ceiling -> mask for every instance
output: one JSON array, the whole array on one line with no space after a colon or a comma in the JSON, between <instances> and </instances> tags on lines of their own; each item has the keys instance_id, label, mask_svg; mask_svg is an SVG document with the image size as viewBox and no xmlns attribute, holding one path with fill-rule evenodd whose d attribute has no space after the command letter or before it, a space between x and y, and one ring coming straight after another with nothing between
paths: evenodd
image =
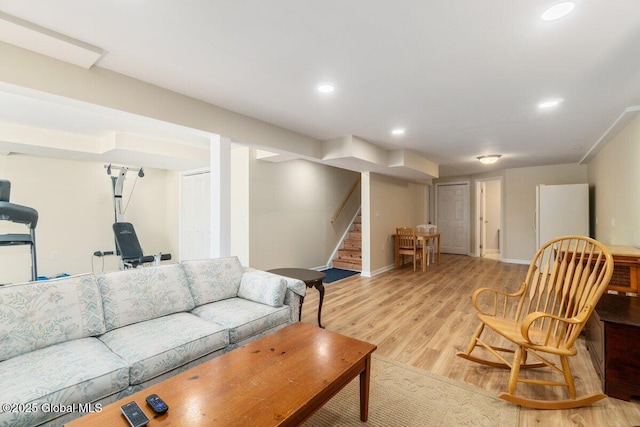
<instances>
[{"instance_id":1,"label":"ceiling","mask_svg":"<svg viewBox=\"0 0 640 427\"><path fill-rule=\"evenodd\" d=\"M326 142L351 135L387 150L407 149L439 165L439 176L479 173L493 169L580 162L627 108L640 105L640 2L636 0L579 1L573 13L550 23L539 19L544 10L558 1L499 0L394 0L307 0L188 0L114 0L94 2L83 0L0 0L0 11L105 50L96 65ZM3 92L0 86L0 121L86 134L97 134L115 131L181 137L194 143L204 135L146 120L139 123L132 117L112 116L100 111L58 105L50 100L27 100L19 94ZM503 154L498 164L491 166L481 165L475 157L494 153ZM565 100L555 108L543 111L536 104L551 97ZM315 88L320 82L332 82L337 89L332 94L319 94ZM405 135L393 136L390 131L398 127L406 129ZM39 107L25 104L40 101Z\"/></svg>"}]
</instances>

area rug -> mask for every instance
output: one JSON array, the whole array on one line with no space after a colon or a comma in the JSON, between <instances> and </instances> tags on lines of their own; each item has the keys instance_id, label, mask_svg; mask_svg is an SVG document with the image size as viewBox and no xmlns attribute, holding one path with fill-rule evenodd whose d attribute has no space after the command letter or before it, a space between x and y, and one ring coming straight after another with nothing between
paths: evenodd
<instances>
[{"instance_id":1,"label":"area rug","mask_svg":"<svg viewBox=\"0 0 640 427\"><path fill-rule=\"evenodd\" d=\"M330 283L355 275L360 274L360 272L336 268L331 268L329 269L320 271L326 274L326 278L323 279L323 283Z\"/></svg>"},{"instance_id":2,"label":"area rug","mask_svg":"<svg viewBox=\"0 0 640 427\"><path fill-rule=\"evenodd\" d=\"M459 426L516 427L519 422L519 408L503 401L488 391L397 362L374 354L372 358L372 366L368 423L361 422L359 416L359 378L355 379L328 402L303 425L307 427L347 426L422 427L440 426L444 427Z\"/></svg>"}]
</instances>

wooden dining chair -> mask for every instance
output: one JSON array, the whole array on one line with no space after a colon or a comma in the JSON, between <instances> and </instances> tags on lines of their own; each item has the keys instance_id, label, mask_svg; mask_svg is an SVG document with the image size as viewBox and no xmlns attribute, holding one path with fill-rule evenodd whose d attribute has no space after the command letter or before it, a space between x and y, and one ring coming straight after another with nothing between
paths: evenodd
<instances>
[{"instance_id":1,"label":"wooden dining chair","mask_svg":"<svg viewBox=\"0 0 640 427\"><path fill-rule=\"evenodd\" d=\"M422 248L419 248L417 244L417 238L412 227L402 227L396 229L395 244L396 267L401 267L404 263L404 256L409 255L413 257L413 268L415 272L417 261L422 259Z\"/></svg>"},{"instance_id":2,"label":"wooden dining chair","mask_svg":"<svg viewBox=\"0 0 640 427\"><path fill-rule=\"evenodd\" d=\"M466 351L456 354L466 359L493 367L510 369L508 391L499 395L502 399L521 406L540 409L566 409L589 405L607 396L598 393L577 397L568 358L576 354L575 342L608 284L613 272L613 259L606 247L593 239L581 236L566 236L552 240L541 247L534 256L524 281L518 292L511 294L487 288L476 289L472 297L472 304L477 311L480 323ZM519 382L533 385L566 387L570 399L535 399L516 396L515 391ZM553 374L559 374L564 380L553 381L547 376L532 378L520 372L538 368L547 369ZM489 340L496 337L484 337L485 327L491 332L496 333L510 343L509 349L488 344ZM492 359L477 356L475 349L488 352ZM506 354L513 354L509 361Z\"/></svg>"},{"instance_id":3,"label":"wooden dining chair","mask_svg":"<svg viewBox=\"0 0 640 427\"><path fill-rule=\"evenodd\" d=\"M424 243L426 246L426 258L427 266L430 265L430 260L435 263L436 259L435 260L437 250L436 246L435 239L430 239ZM426 233L432 234L437 233L437 226L432 224L428 224L425 230Z\"/></svg>"},{"instance_id":4,"label":"wooden dining chair","mask_svg":"<svg viewBox=\"0 0 640 427\"><path fill-rule=\"evenodd\" d=\"M426 232L427 228L429 224L420 224L416 226L416 233L422 233ZM418 239L416 243L417 247L420 250L422 250L422 247L425 243L425 241L421 239Z\"/></svg>"}]
</instances>

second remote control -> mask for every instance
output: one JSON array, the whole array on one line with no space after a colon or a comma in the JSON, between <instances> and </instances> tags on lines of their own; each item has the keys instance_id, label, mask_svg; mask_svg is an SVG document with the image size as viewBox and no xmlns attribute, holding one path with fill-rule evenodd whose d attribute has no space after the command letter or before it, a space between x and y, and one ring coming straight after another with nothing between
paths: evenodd
<instances>
[{"instance_id":1,"label":"second remote control","mask_svg":"<svg viewBox=\"0 0 640 427\"><path fill-rule=\"evenodd\" d=\"M146 399L147 404L151 407L154 412L158 414L162 414L168 411L168 405L156 394L151 394Z\"/></svg>"}]
</instances>

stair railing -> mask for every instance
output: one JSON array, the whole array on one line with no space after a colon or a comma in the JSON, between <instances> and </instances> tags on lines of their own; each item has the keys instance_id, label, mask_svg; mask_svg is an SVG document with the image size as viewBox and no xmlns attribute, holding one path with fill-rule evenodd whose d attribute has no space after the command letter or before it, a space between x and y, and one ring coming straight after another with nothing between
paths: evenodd
<instances>
[{"instance_id":1,"label":"stair railing","mask_svg":"<svg viewBox=\"0 0 640 427\"><path fill-rule=\"evenodd\" d=\"M335 223L345 209L347 203L351 197L354 193L360 183L362 177L358 177L358 179L354 184L350 191L338 209L334 215L331 220L331 223Z\"/></svg>"}]
</instances>

